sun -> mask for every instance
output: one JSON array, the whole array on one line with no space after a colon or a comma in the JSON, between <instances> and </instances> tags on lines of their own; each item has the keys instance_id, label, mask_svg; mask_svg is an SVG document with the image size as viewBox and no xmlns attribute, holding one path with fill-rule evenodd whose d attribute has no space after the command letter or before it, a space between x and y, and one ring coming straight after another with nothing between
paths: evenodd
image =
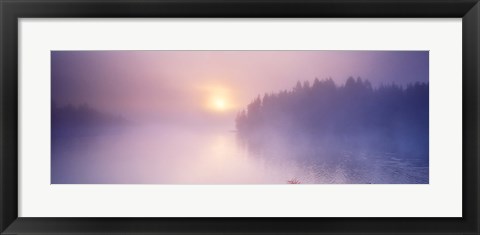
<instances>
[{"instance_id":1,"label":"sun","mask_svg":"<svg viewBox=\"0 0 480 235\"><path fill-rule=\"evenodd\" d=\"M217 110L225 110L227 106L226 107L226 103L225 99L221 98L216 98L214 101L214 105Z\"/></svg>"},{"instance_id":2,"label":"sun","mask_svg":"<svg viewBox=\"0 0 480 235\"><path fill-rule=\"evenodd\" d=\"M207 111L218 114L227 114L232 112L236 107L233 94L231 90L227 87L222 85L205 85L200 87L200 90L203 94L204 99L202 99L202 107Z\"/></svg>"},{"instance_id":3,"label":"sun","mask_svg":"<svg viewBox=\"0 0 480 235\"><path fill-rule=\"evenodd\" d=\"M229 104L228 100L224 97L215 96L210 99L210 105L209 105L212 110L220 112L227 111L229 108Z\"/></svg>"}]
</instances>

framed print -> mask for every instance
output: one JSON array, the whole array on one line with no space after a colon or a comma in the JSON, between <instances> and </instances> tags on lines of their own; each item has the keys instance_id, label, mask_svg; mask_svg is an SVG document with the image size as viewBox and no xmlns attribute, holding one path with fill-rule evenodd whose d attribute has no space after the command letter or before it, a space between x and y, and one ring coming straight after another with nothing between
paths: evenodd
<instances>
[{"instance_id":1,"label":"framed print","mask_svg":"<svg viewBox=\"0 0 480 235\"><path fill-rule=\"evenodd\" d=\"M9 1L1 1L1 85L1 195L0 226L2 234L55 233L173 233L283 233L302 234L363 233L408 234L439 233L478 234L478 141L478 106L479 6L477 1L291 1L128 1Z\"/></svg>"}]
</instances>

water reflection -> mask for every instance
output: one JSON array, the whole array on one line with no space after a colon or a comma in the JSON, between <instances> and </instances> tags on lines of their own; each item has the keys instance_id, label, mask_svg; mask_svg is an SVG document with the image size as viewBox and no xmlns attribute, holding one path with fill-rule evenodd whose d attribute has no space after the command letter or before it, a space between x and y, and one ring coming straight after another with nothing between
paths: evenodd
<instances>
[{"instance_id":1,"label":"water reflection","mask_svg":"<svg viewBox=\"0 0 480 235\"><path fill-rule=\"evenodd\" d=\"M114 129L96 130L88 135L56 137L52 139L52 183L57 184L229 184L285 184L297 181L302 184L373 183L428 183L428 165L405 160L394 153L370 153L328 149L323 146L309 146L272 137L268 143L254 143L246 141L234 132L223 130L196 129L165 125L151 125Z\"/></svg>"},{"instance_id":2,"label":"water reflection","mask_svg":"<svg viewBox=\"0 0 480 235\"><path fill-rule=\"evenodd\" d=\"M306 138L291 138L272 133L267 137L255 138L255 136L244 136L237 134L237 144L247 150L249 156L253 158L264 159L271 165L279 165L292 174L282 175L289 178L286 183L319 184L409 184L428 183L428 157L405 153L380 151L375 148L361 148L343 145L327 139L317 140Z\"/></svg>"}]
</instances>

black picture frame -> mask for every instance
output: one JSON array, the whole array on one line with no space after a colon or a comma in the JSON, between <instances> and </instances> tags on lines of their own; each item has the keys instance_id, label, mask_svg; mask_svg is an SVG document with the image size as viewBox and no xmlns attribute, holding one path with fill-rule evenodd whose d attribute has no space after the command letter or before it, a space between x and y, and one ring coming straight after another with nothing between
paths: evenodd
<instances>
[{"instance_id":1,"label":"black picture frame","mask_svg":"<svg viewBox=\"0 0 480 235\"><path fill-rule=\"evenodd\" d=\"M0 66L1 105L0 124L0 161L1 165L0 184L0 233L5 234L58 234L81 233L95 234L112 233L184 234L188 233L237 234L241 233L256 234L276 233L295 234L361 234L369 233L392 234L430 234L434 233L465 234L476 234L480 233L478 196L479 188L479 137L479 80L480 6L477 0L257 0L125 0L111 1L105 0L0 0L1 23L0 28L1 49ZM37 18L63 17L71 18L140 17L274 17L299 18L314 17L341 17L432 18L462 18L463 80L462 91L463 125L462 129L463 141L462 206L463 214L462 218L34 218L18 217L18 41L18 18Z\"/></svg>"}]
</instances>

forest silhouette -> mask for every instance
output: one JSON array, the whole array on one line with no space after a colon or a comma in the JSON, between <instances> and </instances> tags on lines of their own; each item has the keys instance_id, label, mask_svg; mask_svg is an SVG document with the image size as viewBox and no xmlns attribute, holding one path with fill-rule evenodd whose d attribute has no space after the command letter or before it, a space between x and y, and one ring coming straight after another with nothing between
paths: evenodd
<instances>
[{"instance_id":1,"label":"forest silhouette","mask_svg":"<svg viewBox=\"0 0 480 235\"><path fill-rule=\"evenodd\" d=\"M108 114L93 108L89 104L74 105L70 104L63 106L59 106L56 102L52 102L51 109L51 125L52 137L73 137L95 135L99 134L101 129L116 127L124 125L129 122L121 116Z\"/></svg>"},{"instance_id":2,"label":"forest silhouette","mask_svg":"<svg viewBox=\"0 0 480 235\"><path fill-rule=\"evenodd\" d=\"M429 131L429 90L428 83L417 82L402 86L394 84L382 85L375 87L367 80L349 77L344 85L337 85L331 78L322 80L316 79L311 83L307 81L297 83L293 89L258 96L242 111L236 117L236 127L239 138L250 148L259 151L265 151L272 139L282 138L290 146L301 145L320 146L341 151L345 150L354 151L399 153L428 161Z\"/></svg>"}]
</instances>

